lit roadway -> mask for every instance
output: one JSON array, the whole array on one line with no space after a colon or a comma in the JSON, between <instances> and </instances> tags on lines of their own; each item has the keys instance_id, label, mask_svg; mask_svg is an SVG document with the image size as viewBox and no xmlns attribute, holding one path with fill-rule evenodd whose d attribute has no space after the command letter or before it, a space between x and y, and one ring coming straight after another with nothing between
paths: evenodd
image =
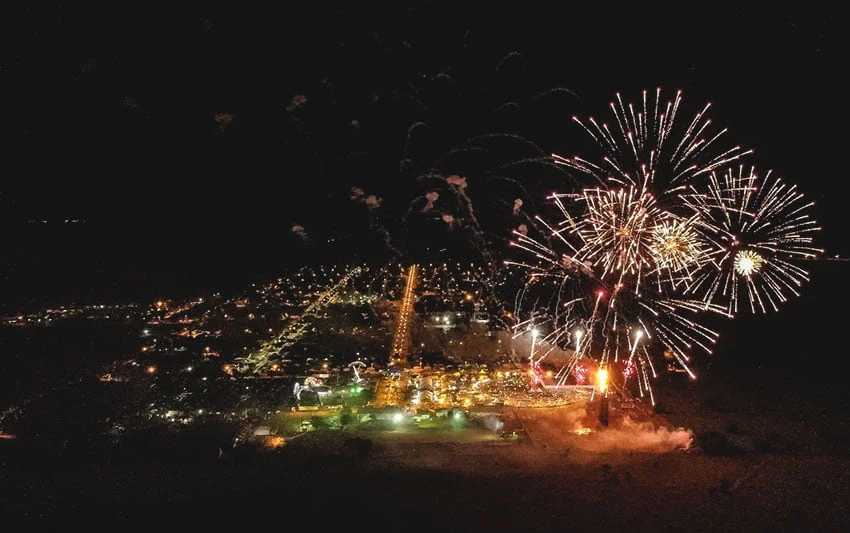
<instances>
[{"instance_id":1,"label":"lit roadway","mask_svg":"<svg viewBox=\"0 0 850 533\"><path fill-rule=\"evenodd\" d=\"M411 320L413 316L413 307L415 299L415 294L414 290L416 283L418 265L411 265L408 270L406 282L395 329L390 357L391 364L402 368L406 367L409 353L410 343L410 330Z\"/></svg>"},{"instance_id":2,"label":"lit roadway","mask_svg":"<svg viewBox=\"0 0 850 533\"><path fill-rule=\"evenodd\" d=\"M389 405L401 407L404 399L403 397L404 391L407 387L407 377L405 375L396 377L386 377L379 380L376 386L374 399L370 404L377 407L391 406Z\"/></svg>"},{"instance_id":3,"label":"lit roadway","mask_svg":"<svg viewBox=\"0 0 850 533\"><path fill-rule=\"evenodd\" d=\"M238 364L237 369L241 372L251 371L258 372L264 369L269 363L271 358L277 356L300 340L306 332L310 324L308 318L314 316L320 310L334 302L341 289L345 287L352 278L360 274L362 270L359 266L346 273L338 282L317 297L311 305L306 308L299 319L285 327L278 335L264 342L257 350L246 356L237 360Z\"/></svg>"},{"instance_id":4,"label":"lit roadway","mask_svg":"<svg viewBox=\"0 0 850 533\"><path fill-rule=\"evenodd\" d=\"M411 265L408 270L406 282L400 305L390 353L390 365L402 369L407 366L410 344L410 332L411 322L414 315L415 289L418 269L417 265ZM407 386L407 376L405 372L401 376L383 378L376 384L375 395L372 405L379 406L395 405L401 407L403 400L403 392Z\"/></svg>"}]
</instances>

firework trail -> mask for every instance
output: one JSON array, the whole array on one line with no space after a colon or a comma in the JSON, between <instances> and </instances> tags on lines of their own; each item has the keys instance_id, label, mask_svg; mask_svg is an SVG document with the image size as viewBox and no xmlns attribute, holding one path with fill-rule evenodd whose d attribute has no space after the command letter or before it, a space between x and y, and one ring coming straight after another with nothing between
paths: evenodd
<instances>
[{"instance_id":1,"label":"firework trail","mask_svg":"<svg viewBox=\"0 0 850 533\"><path fill-rule=\"evenodd\" d=\"M411 83L411 93L394 92L394 99L419 112L408 126L400 170L417 184L419 189L400 218L400 235L414 227L424 227L422 218L446 221L443 215L449 215L452 221L446 227L461 231L469 248L476 250L495 272L497 267L492 250L494 242L504 243L505 225L494 231L493 224L504 224L506 217L494 215L485 209L480 214L474 206L483 201L488 205L499 202L504 194L520 200L520 204L514 202L513 215L528 218L518 207L532 207L534 197L516 177L540 173L541 166L548 168L562 180L569 175L564 168L553 163L544 150L524 137L510 133L515 122L514 112L525 113L533 103L542 112L542 106L575 102L575 95L564 89L551 90L538 94L528 89L524 57L517 53L510 53L501 60L484 87L469 87L455 75L464 73L460 67L454 66L420 82ZM493 125L484 131L479 130L483 118ZM527 227L536 223L531 219L522 221ZM510 227L518 227L514 220L509 220Z\"/></svg>"}]
</instances>

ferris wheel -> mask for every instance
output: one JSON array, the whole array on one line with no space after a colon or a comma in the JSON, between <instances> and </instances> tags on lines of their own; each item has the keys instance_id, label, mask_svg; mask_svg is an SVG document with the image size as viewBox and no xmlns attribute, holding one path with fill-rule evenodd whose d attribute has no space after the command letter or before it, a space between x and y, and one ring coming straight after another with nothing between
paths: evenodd
<instances>
[{"instance_id":1,"label":"ferris wheel","mask_svg":"<svg viewBox=\"0 0 850 533\"><path fill-rule=\"evenodd\" d=\"M360 375L360 370L368 366L364 362L357 360L347 365L352 371L354 376L353 381L359 383L365 380Z\"/></svg>"}]
</instances>

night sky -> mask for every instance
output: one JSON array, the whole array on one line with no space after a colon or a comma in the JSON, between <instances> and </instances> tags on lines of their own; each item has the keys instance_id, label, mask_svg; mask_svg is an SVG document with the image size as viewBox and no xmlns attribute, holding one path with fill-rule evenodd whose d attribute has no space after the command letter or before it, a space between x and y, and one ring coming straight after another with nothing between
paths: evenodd
<instances>
[{"instance_id":1,"label":"night sky","mask_svg":"<svg viewBox=\"0 0 850 533\"><path fill-rule=\"evenodd\" d=\"M827 13L748 8L657 11L643 7L565 7L554 10L527 1L502 10L494 5L460 9L449 2L426 2L409 9L393 3L364 9L323 7L307 1L298 7L240 8L126 6L113 2L90 8L63 3L45 7L23 6L0 18L0 84L3 94L3 179L0 183L0 214L6 238L3 282L8 306L38 301L40 296L132 298L169 291L209 289L275 273L283 266L306 262L380 258L386 251L381 227L410 250L423 246L459 248L458 235L421 229L400 236L400 219L424 189L401 160L413 158L421 171L472 136L500 130L520 134L548 152L579 153L581 136L569 119L572 114L604 114L615 91L636 99L641 89L683 90L689 116L711 100L713 121L730 129L729 139L757 150L750 162L787 178L818 203L815 213L825 228L819 241L830 255L849 253L841 235L848 222L843 200L843 127L850 118L842 97L847 32ZM518 195L467 178L476 211L484 218L487 243L497 250L511 224L500 215ZM542 198L559 184L532 173L523 177L528 211L546 209ZM350 197L353 185L383 200L373 211ZM420 120L428 125L427 134L406 151L409 127ZM535 95L556 88L569 89L556 98L531 104ZM520 111L496 115L494 109L513 101ZM301 225L309 240L291 230Z\"/></svg>"},{"instance_id":2,"label":"night sky","mask_svg":"<svg viewBox=\"0 0 850 533\"><path fill-rule=\"evenodd\" d=\"M0 519L9 524L128 523L209 524L286 523L327 530L330 526L453 530L476 522L489 529L553 530L587 523L594 529L645 529L848 530L829 521L847 519L850 440L847 345L850 257L846 167L848 19L805 2L730 6L682 2L664 10L645 2L413 2L361 2L285 1L259 8L248 3L94 1L4 2L0 15L0 415L24 429L1 429L0 481ZM712 126L729 130L722 145L755 149L745 164L772 170L813 200L823 257L803 264L812 278L776 312L749 314L747 300L734 320L706 311L695 322L719 332L710 354L693 347L695 379L659 368L653 400L630 412L612 393L612 419L653 410L652 421L622 419L597 441L660 439L693 430L696 450L658 455L634 451L600 454L546 443L566 442L568 413L596 415L596 398L573 411L530 414L514 451L460 432L470 420L453 412L451 438L435 427L422 442L405 435L396 449L367 426L350 425L325 442L324 430L267 454L242 453L247 429L283 425L289 414L269 409L291 397L292 383L323 365L336 381L342 356L385 363L377 347L387 335L386 290L372 308L330 305L323 317L291 310L293 293L282 292L279 322L272 306L245 290L305 265L354 263L530 260L508 245L510 231L536 215L559 220L546 195L582 186L565 170L538 165L543 154L600 155L571 116L612 118L608 105L618 91L627 103L658 87L666 101L683 90L678 127L711 102ZM278 338L280 371L231 378L233 358L287 316L292 319ZM138 303L131 317L57 319L49 327L6 318L63 306ZM183 302L214 302L209 319L179 325L150 311L158 299ZM477 366L470 343L439 355ZM440 343L479 335L477 326L433 335ZM553 292L545 279L529 308L543 309ZM488 297L478 295L495 330L504 322ZM324 427L326 410L293 414ZM653 356L670 340L658 333L647 346ZM549 324L536 319L521 323L544 330ZM515 292L493 282L494 294ZM208 315L200 305L185 316ZM368 270L377 277L399 270Z\"/></svg>"}]
</instances>

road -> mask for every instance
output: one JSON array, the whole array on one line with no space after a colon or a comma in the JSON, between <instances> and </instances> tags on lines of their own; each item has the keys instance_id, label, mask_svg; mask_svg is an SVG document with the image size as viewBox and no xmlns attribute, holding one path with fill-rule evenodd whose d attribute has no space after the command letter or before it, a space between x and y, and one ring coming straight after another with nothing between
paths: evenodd
<instances>
[{"instance_id":1,"label":"road","mask_svg":"<svg viewBox=\"0 0 850 533\"><path fill-rule=\"evenodd\" d=\"M237 368L239 372L260 372L269 364L271 359L292 346L306 333L310 325L310 318L316 315L321 310L328 305L335 302L340 290L345 287L352 278L358 276L362 271L362 267L356 267L349 271L335 284L331 286L322 293L304 310L299 319L283 328L277 335L263 342L259 348L245 357L237 359Z\"/></svg>"},{"instance_id":2,"label":"road","mask_svg":"<svg viewBox=\"0 0 850 533\"><path fill-rule=\"evenodd\" d=\"M411 322L414 315L413 307L415 300L415 288L417 279L418 265L411 265L408 270L406 283L400 306L394 334L390 358L391 364L403 368L407 367L407 359L409 354L410 342L410 332Z\"/></svg>"}]
</instances>

